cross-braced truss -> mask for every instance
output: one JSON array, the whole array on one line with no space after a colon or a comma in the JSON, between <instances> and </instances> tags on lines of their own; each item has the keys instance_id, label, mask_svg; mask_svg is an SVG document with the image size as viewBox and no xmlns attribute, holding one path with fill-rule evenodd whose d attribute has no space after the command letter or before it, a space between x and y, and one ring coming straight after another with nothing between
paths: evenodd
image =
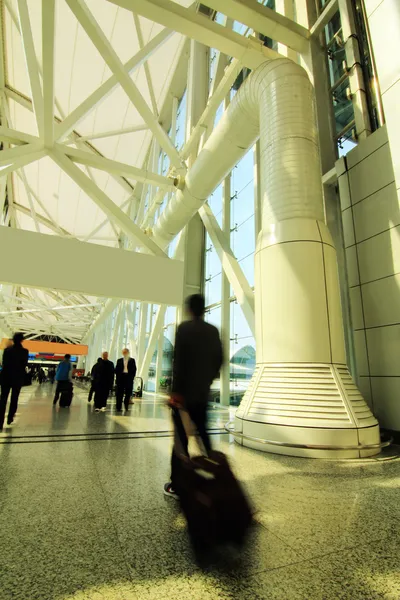
<instances>
[{"instance_id":1,"label":"cross-braced truss","mask_svg":"<svg viewBox=\"0 0 400 600\"><path fill-rule=\"evenodd\" d=\"M271 37L294 54L308 52L309 31L282 15L253 0L208 0L203 3L185 0L0 0L1 11L0 48L0 224L44 234L55 235L118 248L142 249L152 254L164 254L147 233L171 194L178 176L184 177L191 162L213 128L215 114L243 67L254 68L267 59L280 56L261 43L254 30ZM111 305L103 299L64 292L3 285L0 294L0 328L7 334L16 328L31 336L51 334L73 342L95 335L94 323L103 326ZM214 49L216 61L212 71L207 103L199 119L189 124L183 147L176 148L176 123L178 104L188 81L188 37ZM248 321L253 322L251 291L226 241L220 251L230 257L227 275L238 285L244 285ZM101 264L70 264L67 255L59 269L101 269ZM29 248L26 257L34 269L46 269L46 256L29 255ZM214 219L203 219L207 228L213 229L214 239L224 239ZM235 18L248 27L240 33L232 30ZM140 337L132 323L131 339ZM136 307L126 302L126 311L136 312ZM113 301L113 325L118 302ZM216 11L221 11L223 18L215 21ZM159 329L163 324L158 313L156 324Z\"/></svg>"}]
</instances>

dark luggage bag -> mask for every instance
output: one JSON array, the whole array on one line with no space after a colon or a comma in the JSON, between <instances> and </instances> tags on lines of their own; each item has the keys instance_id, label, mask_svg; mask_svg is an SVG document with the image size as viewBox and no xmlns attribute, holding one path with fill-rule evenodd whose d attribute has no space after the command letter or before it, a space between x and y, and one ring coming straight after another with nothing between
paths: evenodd
<instances>
[{"instance_id":1,"label":"dark luggage bag","mask_svg":"<svg viewBox=\"0 0 400 600\"><path fill-rule=\"evenodd\" d=\"M61 392L60 397L59 403L60 407L69 407L71 404L73 396L73 387L72 382L62 382L63 384Z\"/></svg>"},{"instance_id":2,"label":"dark luggage bag","mask_svg":"<svg viewBox=\"0 0 400 600\"><path fill-rule=\"evenodd\" d=\"M179 495L182 509L185 515L192 544L196 553L203 553L208 549L227 543L242 545L252 522L252 510L246 497L239 483L232 472L226 456L222 452L212 451L208 457L202 456L190 459L182 457L176 483L176 488Z\"/></svg>"}]
</instances>

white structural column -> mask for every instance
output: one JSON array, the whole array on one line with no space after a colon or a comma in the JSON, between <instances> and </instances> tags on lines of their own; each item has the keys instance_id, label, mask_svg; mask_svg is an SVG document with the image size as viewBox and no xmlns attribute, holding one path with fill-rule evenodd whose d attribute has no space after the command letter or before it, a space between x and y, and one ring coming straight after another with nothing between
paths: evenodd
<instances>
[{"instance_id":1,"label":"white structural column","mask_svg":"<svg viewBox=\"0 0 400 600\"><path fill-rule=\"evenodd\" d=\"M380 449L362 447L379 444L379 426L350 376L346 364L336 256L331 236L324 220L324 209L313 89L304 69L286 58L268 62L252 72L240 89L188 173L184 191L177 193L155 226L155 233L167 238L176 235L193 212L199 209L212 191L260 136L262 227L257 243L255 263L257 367L251 383L236 414L235 425L246 445L296 455L322 457L353 457L376 454ZM258 443L255 438L276 443Z\"/></svg>"},{"instance_id":2,"label":"white structural column","mask_svg":"<svg viewBox=\"0 0 400 600\"><path fill-rule=\"evenodd\" d=\"M145 356L147 327L148 310L149 306L147 303L141 303L139 311L138 336L138 346L137 350L138 354L138 370L143 372L142 365Z\"/></svg>"},{"instance_id":3,"label":"white structural column","mask_svg":"<svg viewBox=\"0 0 400 600\"><path fill-rule=\"evenodd\" d=\"M163 361L164 339L164 328L162 325L161 332L158 337L157 348L156 373L155 378L156 376L155 387L155 392L158 393L160 389L160 381L162 377L163 371Z\"/></svg>"},{"instance_id":4,"label":"white structural column","mask_svg":"<svg viewBox=\"0 0 400 600\"><path fill-rule=\"evenodd\" d=\"M209 47L191 39L190 46L190 51L187 90L186 139L189 139L192 131L199 119L206 105L209 77ZM182 241L182 250L184 265L184 281L183 298L186 299L189 295L202 293L204 278L204 256L205 234L204 227L199 215L194 215L186 227ZM192 164L197 154L196 145L188 158L189 166ZM185 311L181 310L181 317Z\"/></svg>"},{"instance_id":5,"label":"white structural column","mask_svg":"<svg viewBox=\"0 0 400 600\"><path fill-rule=\"evenodd\" d=\"M222 271L221 298L221 337L223 345L225 358L224 364L221 373L221 388L220 401L222 405L229 406L230 402L230 313L230 282L224 270ZM222 230L229 244L231 221L231 174L228 174L223 183L223 192L222 197L223 203Z\"/></svg>"},{"instance_id":6,"label":"white structural column","mask_svg":"<svg viewBox=\"0 0 400 600\"><path fill-rule=\"evenodd\" d=\"M276 12L281 14L288 18L294 22L295 21L294 14L294 4L293 0L275 0L275 8ZM297 60L297 52L292 48L281 43L278 43L278 52L296 62ZM262 32L260 28L255 30Z\"/></svg>"},{"instance_id":7,"label":"white structural column","mask_svg":"<svg viewBox=\"0 0 400 600\"><path fill-rule=\"evenodd\" d=\"M139 367L139 376L143 378L144 381L147 381L148 377L148 373L151 361L157 344L157 340L159 337L163 338L163 326L167 307L164 305L158 307L155 320L153 325L150 329L150 335L149 340L146 351L143 357L140 362ZM159 335L161 330L161 336Z\"/></svg>"},{"instance_id":8,"label":"white structural column","mask_svg":"<svg viewBox=\"0 0 400 600\"><path fill-rule=\"evenodd\" d=\"M44 143L46 147L51 147L53 143L54 133L54 65L55 43L55 0L42 0L42 46L43 68L43 117Z\"/></svg>"},{"instance_id":9,"label":"white structural column","mask_svg":"<svg viewBox=\"0 0 400 600\"><path fill-rule=\"evenodd\" d=\"M260 144L258 140L253 149L253 158L254 190L254 202L255 224L255 239L256 241L261 230L261 222L262 204L261 191L260 168Z\"/></svg>"}]
</instances>

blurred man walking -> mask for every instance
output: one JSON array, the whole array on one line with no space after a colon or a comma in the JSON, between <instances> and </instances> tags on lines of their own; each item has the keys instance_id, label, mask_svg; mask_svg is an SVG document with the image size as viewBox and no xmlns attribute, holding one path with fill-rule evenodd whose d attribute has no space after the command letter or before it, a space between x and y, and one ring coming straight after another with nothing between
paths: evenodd
<instances>
[{"instance_id":1,"label":"blurred man walking","mask_svg":"<svg viewBox=\"0 0 400 600\"><path fill-rule=\"evenodd\" d=\"M207 431L207 412L210 388L213 381L218 375L223 363L223 352L219 332L214 326L204 321L205 305L205 298L201 295L193 295L188 298L186 302L188 312L191 319L181 324L177 330L175 342L172 391L169 403L173 410L173 417L176 437L180 447L180 451L187 455L188 447L188 439L181 418L180 409L187 411L191 421L195 426L207 452L212 448ZM164 494L177 498L175 478L180 459L174 447L171 462L171 481L164 486Z\"/></svg>"},{"instance_id":2,"label":"blurred man walking","mask_svg":"<svg viewBox=\"0 0 400 600\"><path fill-rule=\"evenodd\" d=\"M11 390L11 398L7 421L8 426L13 423L15 414L17 410L20 391L23 385L26 374L26 368L28 363L29 353L27 349L23 348L22 344L23 338L23 333L16 333L13 338L13 345L8 347L4 350L1 377L0 419L0 431L3 427L8 397Z\"/></svg>"}]
</instances>

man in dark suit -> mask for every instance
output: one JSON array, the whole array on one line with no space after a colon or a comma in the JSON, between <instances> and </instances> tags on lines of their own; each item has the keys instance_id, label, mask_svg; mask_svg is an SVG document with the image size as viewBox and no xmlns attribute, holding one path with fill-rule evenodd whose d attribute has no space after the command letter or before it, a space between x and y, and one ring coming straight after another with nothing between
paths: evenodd
<instances>
[{"instance_id":1,"label":"man in dark suit","mask_svg":"<svg viewBox=\"0 0 400 600\"><path fill-rule=\"evenodd\" d=\"M98 365L98 369L96 369L95 396L94 400L95 404L95 412L105 412L109 395L112 391L114 382L114 363L108 359L108 352L103 352L101 361Z\"/></svg>"},{"instance_id":2,"label":"man in dark suit","mask_svg":"<svg viewBox=\"0 0 400 600\"><path fill-rule=\"evenodd\" d=\"M193 295L188 298L186 302L191 319L184 322L178 327L175 340L172 393L169 404L173 410L173 417L176 437L180 447L178 452L188 453L188 439L182 422L180 409L187 411L191 421L195 426L207 452L211 449L210 441L207 431L207 412L210 389L213 380L217 378L223 363L223 351L220 336L216 327L204 321L205 305L204 295ZM164 486L164 493L176 498L175 475L179 466L179 458L174 448L171 461L171 481Z\"/></svg>"},{"instance_id":3,"label":"man in dark suit","mask_svg":"<svg viewBox=\"0 0 400 600\"><path fill-rule=\"evenodd\" d=\"M13 345L4 349L3 357L1 383L0 414L0 431L3 427L8 398L11 390L11 400L8 414L7 423L9 426L13 423L15 414L17 410L20 391L24 383L26 372L26 368L28 363L29 353L22 345L23 337L23 333L16 333L13 338Z\"/></svg>"},{"instance_id":4,"label":"man in dark suit","mask_svg":"<svg viewBox=\"0 0 400 600\"><path fill-rule=\"evenodd\" d=\"M130 357L129 350L126 348L122 351L123 357L118 359L115 370L116 376L116 411L122 411L122 402L124 398L125 409L127 412L129 408L129 404L133 391L133 385L137 369L135 360Z\"/></svg>"}]
</instances>

